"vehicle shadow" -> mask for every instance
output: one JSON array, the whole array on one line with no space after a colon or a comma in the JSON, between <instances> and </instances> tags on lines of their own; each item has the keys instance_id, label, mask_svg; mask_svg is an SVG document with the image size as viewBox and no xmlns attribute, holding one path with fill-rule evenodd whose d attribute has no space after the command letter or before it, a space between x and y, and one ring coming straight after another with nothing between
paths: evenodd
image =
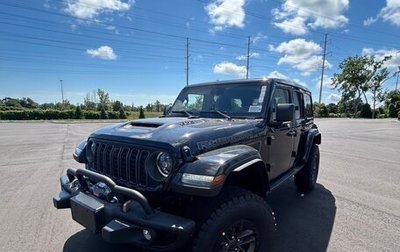
<instances>
[{"instance_id":1,"label":"vehicle shadow","mask_svg":"<svg viewBox=\"0 0 400 252\"><path fill-rule=\"evenodd\" d=\"M100 235L95 235L90 231L85 229L71 236L65 243L63 248L63 252L109 252L113 251L124 252L143 252L145 251L134 247L130 245L125 245L113 244L106 242L102 239Z\"/></svg>"},{"instance_id":2,"label":"vehicle shadow","mask_svg":"<svg viewBox=\"0 0 400 252\"><path fill-rule=\"evenodd\" d=\"M320 184L316 185L315 190L307 194L303 195L297 191L293 181L288 181L280 186L277 190L268 195L267 200L275 214L277 226L277 231L275 235L274 247L274 251L294 251L298 252L307 251L319 252L326 251L328 246L336 214L336 210L335 199L330 191ZM73 235L65 242L63 252L78 252L82 251L89 252L107 252L111 251L128 252L143 252L144 250L128 245L116 245L105 242L99 235L96 235L85 229Z\"/></svg>"},{"instance_id":3,"label":"vehicle shadow","mask_svg":"<svg viewBox=\"0 0 400 252\"><path fill-rule=\"evenodd\" d=\"M279 187L280 188L270 194L267 198L267 200L275 214L277 226L277 230L274 243L274 251L297 251L295 252L309 251L318 252L327 251L335 219L336 211L335 199L331 192L318 183L312 192L305 194L301 194L296 188L293 181L289 181Z\"/></svg>"}]
</instances>

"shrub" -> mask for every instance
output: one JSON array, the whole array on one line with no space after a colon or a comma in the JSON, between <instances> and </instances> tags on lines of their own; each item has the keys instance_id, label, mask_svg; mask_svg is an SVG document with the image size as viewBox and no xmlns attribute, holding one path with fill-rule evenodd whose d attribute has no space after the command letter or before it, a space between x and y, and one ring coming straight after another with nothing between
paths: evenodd
<instances>
[{"instance_id":1,"label":"shrub","mask_svg":"<svg viewBox=\"0 0 400 252\"><path fill-rule=\"evenodd\" d=\"M83 115L81 107L79 105L76 107L75 114L75 119L82 119L83 117Z\"/></svg>"},{"instance_id":2,"label":"shrub","mask_svg":"<svg viewBox=\"0 0 400 252\"><path fill-rule=\"evenodd\" d=\"M104 108L103 106L101 109L101 110L99 118L102 119L109 119L108 113L107 112Z\"/></svg>"},{"instance_id":3,"label":"shrub","mask_svg":"<svg viewBox=\"0 0 400 252\"><path fill-rule=\"evenodd\" d=\"M364 118L372 118L372 111L370 105L367 103L362 105L359 117Z\"/></svg>"},{"instance_id":4,"label":"shrub","mask_svg":"<svg viewBox=\"0 0 400 252\"><path fill-rule=\"evenodd\" d=\"M143 108L141 105L139 113L139 119L144 118L145 118L144 111L143 112Z\"/></svg>"},{"instance_id":5,"label":"shrub","mask_svg":"<svg viewBox=\"0 0 400 252\"><path fill-rule=\"evenodd\" d=\"M397 113L395 105L392 103L391 103L388 108L388 117L393 118L395 118L397 115Z\"/></svg>"},{"instance_id":6,"label":"shrub","mask_svg":"<svg viewBox=\"0 0 400 252\"><path fill-rule=\"evenodd\" d=\"M127 117L123 109L121 108L119 111L119 118L122 119L126 119Z\"/></svg>"}]
</instances>

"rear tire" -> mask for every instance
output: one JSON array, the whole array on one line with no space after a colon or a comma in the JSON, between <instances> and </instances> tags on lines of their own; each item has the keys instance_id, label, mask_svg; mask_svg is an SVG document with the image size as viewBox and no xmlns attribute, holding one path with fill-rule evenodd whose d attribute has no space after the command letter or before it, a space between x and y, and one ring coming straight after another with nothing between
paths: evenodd
<instances>
[{"instance_id":1,"label":"rear tire","mask_svg":"<svg viewBox=\"0 0 400 252\"><path fill-rule=\"evenodd\" d=\"M262 251L264 252L271 251L273 236L275 229L275 222L273 213L263 198L249 191L238 188L227 188L226 193L222 193L212 205L215 206L204 220L203 224L198 222L199 228L196 239L194 241L192 251L195 252L241 251L252 252ZM203 205L204 211L207 212L208 205Z\"/></svg>"},{"instance_id":2,"label":"rear tire","mask_svg":"<svg viewBox=\"0 0 400 252\"><path fill-rule=\"evenodd\" d=\"M310 155L306 164L301 171L300 171L295 175L294 180L297 187L299 191L304 192L310 191L314 189L317 179L319 168L319 163L320 157L319 146L315 144L312 148Z\"/></svg>"}]
</instances>

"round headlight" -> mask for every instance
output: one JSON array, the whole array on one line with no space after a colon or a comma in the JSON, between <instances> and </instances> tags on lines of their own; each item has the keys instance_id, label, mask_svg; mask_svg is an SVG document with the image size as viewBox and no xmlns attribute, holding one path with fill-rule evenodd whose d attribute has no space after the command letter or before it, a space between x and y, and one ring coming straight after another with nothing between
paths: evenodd
<instances>
[{"instance_id":1,"label":"round headlight","mask_svg":"<svg viewBox=\"0 0 400 252\"><path fill-rule=\"evenodd\" d=\"M91 153L94 157L96 150L96 144L93 142L91 142L91 147L90 145Z\"/></svg>"},{"instance_id":2,"label":"round headlight","mask_svg":"<svg viewBox=\"0 0 400 252\"><path fill-rule=\"evenodd\" d=\"M159 171L163 176L167 177L171 171L172 170L173 162L171 157L169 154L162 152L158 154L156 161L157 167Z\"/></svg>"},{"instance_id":3,"label":"round headlight","mask_svg":"<svg viewBox=\"0 0 400 252\"><path fill-rule=\"evenodd\" d=\"M92 162L94 160L96 144L92 141L89 141L87 146L86 155L89 162Z\"/></svg>"}]
</instances>

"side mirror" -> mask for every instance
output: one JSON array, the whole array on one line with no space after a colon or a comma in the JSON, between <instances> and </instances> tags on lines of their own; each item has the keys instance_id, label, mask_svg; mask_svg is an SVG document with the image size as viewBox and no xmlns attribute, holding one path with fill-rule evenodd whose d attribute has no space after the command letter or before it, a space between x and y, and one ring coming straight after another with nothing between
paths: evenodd
<instances>
[{"instance_id":1,"label":"side mirror","mask_svg":"<svg viewBox=\"0 0 400 252\"><path fill-rule=\"evenodd\" d=\"M292 121L294 118L294 114L295 108L294 104L290 103L287 103L283 104L277 104L276 113L276 120L277 122L281 122Z\"/></svg>"},{"instance_id":2,"label":"side mirror","mask_svg":"<svg viewBox=\"0 0 400 252\"><path fill-rule=\"evenodd\" d=\"M172 104L168 104L170 105L166 105L164 108L163 114L164 116L170 113L170 112L172 108Z\"/></svg>"}]
</instances>

